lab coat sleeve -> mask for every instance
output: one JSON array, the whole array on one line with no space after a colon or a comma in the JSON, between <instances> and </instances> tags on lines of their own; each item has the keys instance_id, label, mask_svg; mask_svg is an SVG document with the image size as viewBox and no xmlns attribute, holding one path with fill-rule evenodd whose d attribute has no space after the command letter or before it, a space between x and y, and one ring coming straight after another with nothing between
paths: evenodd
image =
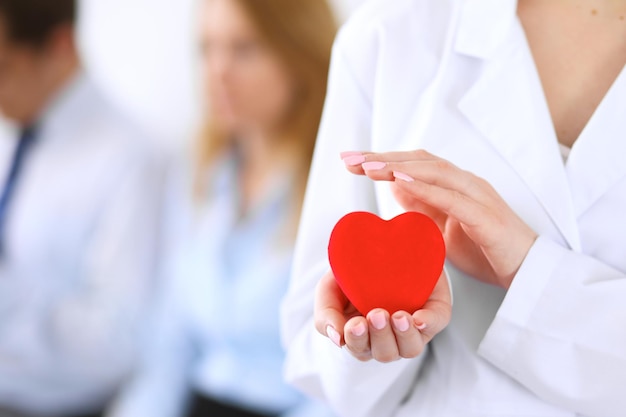
<instances>
[{"instance_id":1,"label":"lab coat sleeve","mask_svg":"<svg viewBox=\"0 0 626 417\"><path fill-rule=\"evenodd\" d=\"M328 240L333 227L342 216L350 212L362 210L378 212L373 184L369 179L352 175L346 169L338 154L343 151L362 151L371 149L371 94L364 86L362 74L356 74L352 69L373 67L360 62L356 65L347 55L354 54L354 49L343 49L341 33L333 51L328 93L305 200L296 248L290 288L283 301L281 314L283 343L287 351L285 370L287 380L306 393L328 402L339 416L359 417L364 416L380 417L390 415L409 391L422 359L406 360L383 364L372 361L364 363L358 361L316 332L313 323L314 290L318 281L329 269L327 258Z\"/></svg>"},{"instance_id":2,"label":"lab coat sleeve","mask_svg":"<svg viewBox=\"0 0 626 417\"><path fill-rule=\"evenodd\" d=\"M88 237L81 262L78 266L80 280L75 289L59 296L48 308L46 330L50 336L51 350L65 367L72 368L64 370L79 379L95 379L113 384L130 369L136 357L139 333L143 325L144 315L153 294L160 219L160 205L162 198L165 161L160 155L137 154L125 161L128 167L120 174L114 190L103 190L107 197Z\"/></svg>"},{"instance_id":3,"label":"lab coat sleeve","mask_svg":"<svg viewBox=\"0 0 626 417\"><path fill-rule=\"evenodd\" d=\"M591 257L571 251L541 236L529 252L481 345L478 353L545 400L587 417L619 417L624 415L626 408L626 310L623 303L626 292L626 275L619 271Z\"/></svg>"}]
</instances>

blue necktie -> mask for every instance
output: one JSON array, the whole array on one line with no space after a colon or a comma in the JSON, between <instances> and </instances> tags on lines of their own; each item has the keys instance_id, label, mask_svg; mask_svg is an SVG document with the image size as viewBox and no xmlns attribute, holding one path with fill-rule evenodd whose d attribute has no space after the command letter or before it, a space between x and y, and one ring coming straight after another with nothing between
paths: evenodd
<instances>
[{"instance_id":1,"label":"blue necktie","mask_svg":"<svg viewBox=\"0 0 626 417\"><path fill-rule=\"evenodd\" d=\"M34 127L30 127L23 130L21 134L16 148L14 152L12 163L5 184L4 189L0 197L0 255L3 255L5 251L5 232L10 204L12 196L27 154L32 145L36 136Z\"/></svg>"}]
</instances>

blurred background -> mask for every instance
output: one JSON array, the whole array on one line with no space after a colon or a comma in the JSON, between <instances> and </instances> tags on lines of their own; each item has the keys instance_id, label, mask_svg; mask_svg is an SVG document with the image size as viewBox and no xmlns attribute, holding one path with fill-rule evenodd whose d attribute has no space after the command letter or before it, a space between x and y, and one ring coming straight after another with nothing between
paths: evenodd
<instances>
[{"instance_id":1,"label":"blurred background","mask_svg":"<svg viewBox=\"0 0 626 417\"><path fill-rule=\"evenodd\" d=\"M134 118L167 146L178 146L187 138L191 138L200 111L196 72L197 51L195 41L197 0L81 0L80 39L82 52L88 70L112 100ZM339 20L344 20L365 0L333 0Z\"/></svg>"},{"instance_id":2,"label":"blurred background","mask_svg":"<svg viewBox=\"0 0 626 417\"><path fill-rule=\"evenodd\" d=\"M0 118L0 405L0 417L165 417L248 416L331 417L330 410L286 385L282 376L283 351L279 338L279 305L288 284L299 215L323 104L332 44L338 28L365 0L275 0L269 1L127 0L0 0L0 109L7 119Z\"/></svg>"}]
</instances>

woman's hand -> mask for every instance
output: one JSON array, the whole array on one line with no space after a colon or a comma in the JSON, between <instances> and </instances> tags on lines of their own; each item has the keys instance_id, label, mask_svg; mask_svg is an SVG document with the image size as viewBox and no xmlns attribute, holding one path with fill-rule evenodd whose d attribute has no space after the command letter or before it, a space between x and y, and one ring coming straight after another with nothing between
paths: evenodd
<instances>
[{"instance_id":1,"label":"woman's hand","mask_svg":"<svg viewBox=\"0 0 626 417\"><path fill-rule=\"evenodd\" d=\"M421 354L428 342L448 325L451 315L451 297L447 277L442 274L431 296L423 308L412 314L402 311L396 312L390 317L389 312L382 309L373 309L364 318L348 300L339 287L330 270L320 281L317 286L315 300L315 324L318 331L329 338L339 347L345 345L352 355L363 362L374 359L380 362L389 362L404 358L413 358Z\"/></svg>"},{"instance_id":2,"label":"woman's hand","mask_svg":"<svg viewBox=\"0 0 626 417\"><path fill-rule=\"evenodd\" d=\"M435 220L442 230L446 244L447 256L458 268L482 281L508 288L538 235L520 218L485 180L423 150L407 152L383 153L369 153L349 152L341 155L348 169L354 174L365 175L374 180L394 181L393 190L397 201L407 210L423 212Z\"/></svg>"}]
</instances>

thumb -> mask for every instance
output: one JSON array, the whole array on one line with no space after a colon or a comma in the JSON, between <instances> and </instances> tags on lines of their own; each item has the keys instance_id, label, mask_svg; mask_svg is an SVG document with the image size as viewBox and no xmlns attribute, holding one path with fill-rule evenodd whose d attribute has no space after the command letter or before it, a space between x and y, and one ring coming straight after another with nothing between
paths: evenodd
<instances>
[{"instance_id":1,"label":"thumb","mask_svg":"<svg viewBox=\"0 0 626 417\"><path fill-rule=\"evenodd\" d=\"M344 343L343 330L347 320L345 316L344 311L348 301L336 281L332 271L327 272L318 283L316 288L314 312L315 324L317 331L328 338L340 348Z\"/></svg>"},{"instance_id":2,"label":"thumb","mask_svg":"<svg viewBox=\"0 0 626 417\"><path fill-rule=\"evenodd\" d=\"M431 296L422 309L419 310L413 314L413 319L415 324L418 329L426 339L426 341L430 341L433 337L447 327L450 321L452 312L452 303L450 289L446 273L443 271Z\"/></svg>"}]
</instances>

